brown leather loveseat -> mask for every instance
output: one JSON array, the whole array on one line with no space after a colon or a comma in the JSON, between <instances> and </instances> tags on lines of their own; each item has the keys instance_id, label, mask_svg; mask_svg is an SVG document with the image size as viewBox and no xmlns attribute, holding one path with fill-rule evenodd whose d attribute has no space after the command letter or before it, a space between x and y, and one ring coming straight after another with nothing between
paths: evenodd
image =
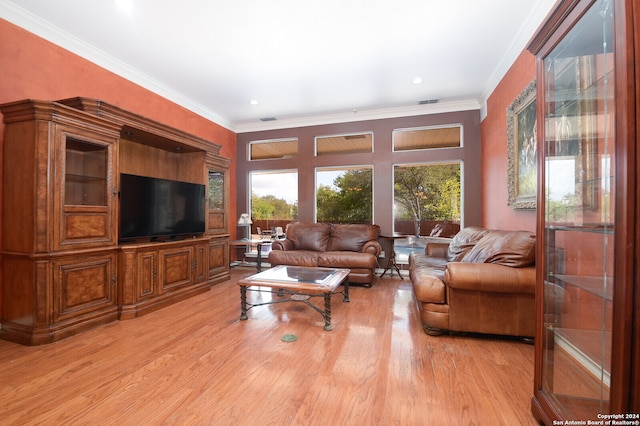
<instances>
[{"instance_id":1,"label":"brown leather loveseat","mask_svg":"<svg viewBox=\"0 0 640 426\"><path fill-rule=\"evenodd\" d=\"M428 243L424 253L413 253L409 259L410 275L424 330L428 335L440 335L443 331L480 333L530 337L534 336L535 320L535 235L527 231L510 231L492 230L476 227L467 227L460 231L450 243Z\"/></svg>"},{"instance_id":2,"label":"brown leather loveseat","mask_svg":"<svg viewBox=\"0 0 640 426\"><path fill-rule=\"evenodd\" d=\"M377 240L380 232L379 225L355 224L294 223L289 225L286 232L286 239L273 242L268 261L272 266L283 265L318 267L346 268L351 270L349 277L349 283L371 286L377 265L377 258L381 251L381 246Z\"/></svg>"}]
</instances>

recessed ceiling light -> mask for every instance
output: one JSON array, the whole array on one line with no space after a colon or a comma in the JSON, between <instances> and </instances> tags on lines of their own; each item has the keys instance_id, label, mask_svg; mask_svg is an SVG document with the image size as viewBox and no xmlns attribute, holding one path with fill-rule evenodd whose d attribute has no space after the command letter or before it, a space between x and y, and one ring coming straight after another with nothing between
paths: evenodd
<instances>
[{"instance_id":1,"label":"recessed ceiling light","mask_svg":"<svg viewBox=\"0 0 640 426\"><path fill-rule=\"evenodd\" d=\"M114 2L117 6L119 8L124 11L131 11L133 7L133 0L114 0Z\"/></svg>"},{"instance_id":2,"label":"recessed ceiling light","mask_svg":"<svg viewBox=\"0 0 640 426\"><path fill-rule=\"evenodd\" d=\"M421 84L423 81L424 80L420 77L415 77L412 81L413 84L416 85Z\"/></svg>"},{"instance_id":3,"label":"recessed ceiling light","mask_svg":"<svg viewBox=\"0 0 640 426\"><path fill-rule=\"evenodd\" d=\"M259 102L256 100L251 100L250 103L252 105L258 105Z\"/></svg>"}]
</instances>

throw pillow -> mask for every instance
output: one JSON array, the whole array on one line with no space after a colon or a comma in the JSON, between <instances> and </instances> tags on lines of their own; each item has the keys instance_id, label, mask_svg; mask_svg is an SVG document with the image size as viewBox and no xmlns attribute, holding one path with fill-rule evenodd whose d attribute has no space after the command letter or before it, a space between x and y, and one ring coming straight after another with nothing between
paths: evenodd
<instances>
[{"instance_id":1,"label":"throw pillow","mask_svg":"<svg viewBox=\"0 0 640 426\"><path fill-rule=\"evenodd\" d=\"M512 267L523 267L533 265L535 260L535 235L527 231L502 231L494 230L485 235L463 258L461 262L478 263L494 263Z\"/></svg>"},{"instance_id":2,"label":"throw pillow","mask_svg":"<svg viewBox=\"0 0 640 426\"><path fill-rule=\"evenodd\" d=\"M463 229L455 235L448 248L447 259L450 262L459 262L489 230L483 228L471 226Z\"/></svg>"},{"instance_id":3,"label":"throw pillow","mask_svg":"<svg viewBox=\"0 0 640 426\"><path fill-rule=\"evenodd\" d=\"M326 251L330 234L330 225L321 223L309 224L301 224L296 224L290 225L287 231L287 238L292 240L294 250Z\"/></svg>"}]
</instances>

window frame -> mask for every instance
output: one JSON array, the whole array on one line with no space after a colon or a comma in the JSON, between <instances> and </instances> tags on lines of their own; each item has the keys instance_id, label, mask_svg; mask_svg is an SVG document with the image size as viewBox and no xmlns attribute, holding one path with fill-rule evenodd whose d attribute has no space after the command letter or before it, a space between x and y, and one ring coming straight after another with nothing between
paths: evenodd
<instances>
[{"instance_id":1,"label":"window frame","mask_svg":"<svg viewBox=\"0 0 640 426\"><path fill-rule=\"evenodd\" d=\"M392 138L391 151L393 153L439 150L446 150L464 148L464 125L461 123L448 123L450 124L435 125L393 129L391 137ZM428 147L408 149L396 149L396 134L404 132L412 132L445 129L450 129L453 128L460 128L460 140L458 146L444 146Z\"/></svg>"},{"instance_id":2,"label":"window frame","mask_svg":"<svg viewBox=\"0 0 640 426\"><path fill-rule=\"evenodd\" d=\"M460 228L463 227L465 211L464 209L465 203L464 172L465 166L464 161L461 157L457 159L443 160L442 161L395 163L392 166L392 185L391 189L392 193L392 229L394 233L399 233L396 229L396 197L395 193L396 175L396 167L413 167L434 166L452 164L458 164L460 171L460 179L459 183L460 187L459 208L459 212L460 216L459 221ZM419 235L422 237L429 237L429 235ZM419 229L418 232L420 234Z\"/></svg>"},{"instance_id":3,"label":"window frame","mask_svg":"<svg viewBox=\"0 0 640 426\"><path fill-rule=\"evenodd\" d=\"M247 144L247 161L251 162L258 161L283 160L283 159L298 158L299 154L299 144L300 142L298 137L291 137L289 138L281 138L261 140L251 141ZM267 144L272 143L277 143L288 142L291 141L295 141L296 145L296 151L295 155L267 158L252 158L252 147L255 145Z\"/></svg>"},{"instance_id":4,"label":"window frame","mask_svg":"<svg viewBox=\"0 0 640 426\"><path fill-rule=\"evenodd\" d=\"M371 203L370 207L371 211L371 224L375 223L375 169L373 164L358 164L354 165L347 165L325 166L318 166L314 168L314 209L313 214L314 222L318 223L318 172L321 171L340 171L359 170L366 169L371 171Z\"/></svg>"},{"instance_id":5,"label":"window frame","mask_svg":"<svg viewBox=\"0 0 640 426\"><path fill-rule=\"evenodd\" d=\"M370 154L374 152L375 148L375 133L372 131L364 131L362 132L354 132L342 133L323 135L319 135L314 137L314 157L321 157L333 155L363 154ZM343 152L318 153L318 140L321 139L335 138L342 137L346 138L361 135L371 135L371 147L370 151Z\"/></svg>"}]
</instances>

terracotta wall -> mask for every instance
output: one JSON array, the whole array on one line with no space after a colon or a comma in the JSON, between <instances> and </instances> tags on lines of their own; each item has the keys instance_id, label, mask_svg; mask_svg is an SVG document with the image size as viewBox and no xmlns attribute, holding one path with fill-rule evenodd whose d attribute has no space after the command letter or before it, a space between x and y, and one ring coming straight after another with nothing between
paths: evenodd
<instances>
[{"instance_id":1,"label":"terracotta wall","mask_svg":"<svg viewBox=\"0 0 640 426\"><path fill-rule=\"evenodd\" d=\"M536 217L535 210L513 210L508 205L508 161L507 138L507 124L506 111L509 106L536 76L535 57L525 50L520 55L516 61L490 96L487 102L487 114L481 124L482 156L482 222L484 227L499 229L536 231Z\"/></svg>"},{"instance_id":2,"label":"terracotta wall","mask_svg":"<svg viewBox=\"0 0 640 426\"><path fill-rule=\"evenodd\" d=\"M43 100L53 100L79 96L96 98L211 141L222 146L221 155L228 158L235 159L235 133L131 82L108 71L76 55L22 29L0 18L0 104L27 98ZM230 217L235 218L235 191L231 190L231 208ZM231 162L231 188L235 188L235 162ZM0 146L1 148L4 128L0 114ZM2 294L0 290L0 307Z\"/></svg>"},{"instance_id":3,"label":"terracotta wall","mask_svg":"<svg viewBox=\"0 0 640 426\"><path fill-rule=\"evenodd\" d=\"M176 104L102 68L76 55L26 31L0 18L0 99L0 103L8 102L27 98L49 100L61 99L78 96L96 98L211 141L222 146L221 155L228 158L235 159L235 133ZM231 179L231 188L235 188L235 165L232 161L230 173ZM231 209L235 209L235 192L231 191ZM0 143L4 127L0 121ZM235 211L232 211L230 217L235 217Z\"/></svg>"}]
</instances>

